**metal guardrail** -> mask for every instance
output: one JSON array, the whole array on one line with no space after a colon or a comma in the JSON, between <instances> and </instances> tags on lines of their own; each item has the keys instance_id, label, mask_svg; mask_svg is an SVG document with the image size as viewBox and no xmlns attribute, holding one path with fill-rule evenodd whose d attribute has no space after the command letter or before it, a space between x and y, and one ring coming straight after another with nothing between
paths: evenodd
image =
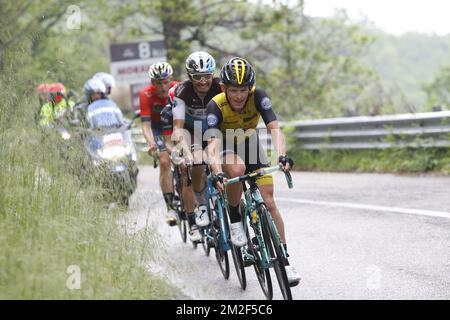
<instances>
[{"instance_id":1,"label":"metal guardrail","mask_svg":"<svg viewBox=\"0 0 450 320\"><path fill-rule=\"evenodd\" d=\"M312 150L325 149L374 149L411 147L415 148L422 147L450 147L450 111L435 112L411 114L402 114L385 116L338 118L285 122L281 123L289 140L300 148ZM138 151L147 151L147 145L141 131L140 125L132 129L133 140ZM260 136L264 146L270 145L270 136L264 131L265 125L259 126Z\"/></svg>"},{"instance_id":2,"label":"metal guardrail","mask_svg":"<svg viewBox=\"0 0 450 320\"><path fill-rule=\"evenodd\" d=\"M288 127L289 136L294 138L300 148L309 149L377 149L397 147L450 147L450 111L436 112L410 114L402 114L386 116L339 118L289 122L284 124L284 128Z\"/></svg>"}]
</instances>

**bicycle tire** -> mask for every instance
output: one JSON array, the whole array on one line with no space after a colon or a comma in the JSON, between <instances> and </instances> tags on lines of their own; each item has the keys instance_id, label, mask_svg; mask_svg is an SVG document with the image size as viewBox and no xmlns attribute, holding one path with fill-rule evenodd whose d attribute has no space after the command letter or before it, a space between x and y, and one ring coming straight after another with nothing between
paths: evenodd
<instances>
[{"instance_id":1,"label":"bicycle tire","mask_svg":"<svg viewBox=\"0 0 450 320\"><path fill-rule=\"evenodd\" d=\"M220 221L216 221L219 218L218 213L218 202L216 198L213 202L213 207L216 213L215 215L215 220L212 225L214 229L214 246L216 255L216 259L219 265L221 272L225 279L228 279L230 274L229 260L228 256L228 252L223 250L221 238L221 232ZM227 219L224 219L225 225L227 227Z\"/></svg>"},{"instance_id":2,"label":"bicycle tire","mask_svg":"<svg viewBox=\"0 0 450 320\"><path fill-rule=\"evenodd\" d=\"M207 212L209 219L210 222L206 227L202 228L202 246L204 250L204 252L206 256L210 256L211 246L212 246L210 242L210 241L206 235L210 235L211 233L211 229L212 225L211 222L212 220L210 212L210 203L211 199L209 198L207 202L208 206L208 212Z\"/></svg>"},{"instance_id":3,"label":"bicycle tire","mask_svg":"<svg viewBox=\"0 0 450 320\"><path fill-rule=\"evenodd\" d=\"M249 232L249 228L247 230L248 250L250 254L254 257L255 261L253 264L253 267L256 274L257 279L260 285L262 291L267 300L272 300L273 296L273 289L272 282L270 274L270 270L263 267L261 254L259 249L255 247L252 241L252 236Z\"/></svg>"},{"instance_id":4,"label":"bicycle tire","mask_svg":"<svg viewBox=\"0 0 450 320\"><path fill-rule=\"evenodd\" d=\"M206 237L203 232L202 235L202 245L205 255L208 256L210 255L210 246L209 246L207 237Z\"/></svg>"},{"instance_id":5,"label":"bicycle tire","mask_svg":"<svg viewBox=\"0 0 450 320\"><path fill-rule=\"evenodd\" d=\"M231 241L231 239L230 232L228 232L229 239L227 240L229 241L232 255L233 263L235 267L235 269L240 285L241 289L244 290L246 289L246 278L245 269L242 256L241 248L234 245ZM227 208L225 208L225 218L228 222L229 213Z\"/></svg>"},{"instance_id":6,"label":"bicycle tire","mask_svg":"<svg viewBox=\"0 0 450 320\"><path fill-rule=\"evenodd\" d=\"M270 213L265 205L260 205L258 208L261 219L262 219L264 236L266 245L272 261L274 271L276 275L281 292L284 300L292 300L292 295L291 291L287 277L284 261L284 257L277 238L275 231L276 226L272 221L271 217L269 217Z\"/></svg>"},{"instance_id":7,"label":"bicycle tire","mask_svg":"<svg viewBox=\"0 0 450 320\"><path fill-rule=\"evenodd\" d=\"M184 205L182 195L182 181L179 181L181 178L178 171L174 170L172 179L174 195L174 206L176 210L178 217L178 226L181 238L184 244L187 240L187 228L188 230L187 222L184 211Z\"/></svg>"},{"instance_id":8,"label":"bicycle tire","mask_svg":"<svg viewBox=\"0 0 450 320\"><path fill-rule=\"evenodd\" d=\"M186 243L187 239L187 228L188 230L187 221L183 219L185 218L180 216L180 220L179 225L178 225L181 237L183 242Z\"/></svg>"}]
</instances>

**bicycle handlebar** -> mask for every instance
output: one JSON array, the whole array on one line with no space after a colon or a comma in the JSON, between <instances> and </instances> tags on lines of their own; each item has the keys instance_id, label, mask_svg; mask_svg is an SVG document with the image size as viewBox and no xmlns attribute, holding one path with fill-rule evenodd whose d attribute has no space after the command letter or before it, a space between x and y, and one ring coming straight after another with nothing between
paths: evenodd
<instances>
[{"instance_id":1,"label":"bicycle handlebar","mask_svg":"<svg viewBox=\"0 0 450 320\"><path fill-rule=\"evenodd\" d=\"M256 179L258 177L273 173L278 171L282 171L282 166L280 165L270 167L266 168L262 168L242 176L237 177L230 179L229 179L224 183L224 187L225 186L233 184L252 179ZM290 172L284 172L289 189L293 188L292 176L291 176Z\"/></svg>"},{"instance_id":2,"label":"bicycle handlebar","mask_svg":"<svg viewBox=\"0 0 450 320\"><path fill-rule=\"evenodd\" d=\"M183 153L177 154L176 152L172 152L170 156L174 165L180 165L183 159L184 159L186 167L187 183L188 187L192 185L192 176L191 172L192 164L191 164L189 159L187 156L183 156Z\"/></svg>"},{"instance_id":3,"label":"bicycle handlebar","mask_svg":"<svg viewBox=\"0 0 450 320\"><path fill-rule=\"evenodd\" d=\"M153 152L153 167L156 168L157 168L157 164L158 158L157 152L155 149Z\"/></svg>"}]
</instances>

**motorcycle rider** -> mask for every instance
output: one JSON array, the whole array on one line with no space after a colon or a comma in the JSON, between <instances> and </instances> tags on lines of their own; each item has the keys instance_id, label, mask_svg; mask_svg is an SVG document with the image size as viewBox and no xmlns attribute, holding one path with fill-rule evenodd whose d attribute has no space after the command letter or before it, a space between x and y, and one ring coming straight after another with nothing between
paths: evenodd
<instances>
[{"instance_id":1,"label":"motorcycle rider","mask_svg":"<svg viewBox=\"0 0 450 320\"><path fill-rule=\"evenodd\" d=\"M73 101L69 100L65 97L66 88L62 83L58 82L56 83L42 84L37 88L40 93L40 99L47 98L47 102L41 107L39 114L39 125L46 127L51 126L57 122L62 123L66 121L69 113L71 112L74 106Z\"/></svg>"}]
</instances>

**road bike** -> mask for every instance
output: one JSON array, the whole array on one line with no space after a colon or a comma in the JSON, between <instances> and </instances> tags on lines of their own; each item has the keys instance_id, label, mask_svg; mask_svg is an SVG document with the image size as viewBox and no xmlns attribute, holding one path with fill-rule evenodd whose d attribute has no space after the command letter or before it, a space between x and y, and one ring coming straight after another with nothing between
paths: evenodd
<instances>
[{"instance_id":1,"label":"road bike","mask_svg":"<svg viewBox=\"0 0 450 320\"><path fill-rule=\"evenodd\" d=\"M281 165L274 166L260 169L245 175L230 179L223 183L225 187L236 183L243 183L244 198L241 200L240 207L243 218L244 230L247 236L247 244L238 252L245 267L253 265L258 281L265 296L270 301L273 297L273 292L272 283L270 275L270 268L274 269L282 295L285 300L291 300L292 296L289 283L286 275L285 264L287 260L287 254L280 236L273 219L262 198L256 181L259 177L282 170ZM292 178L289 172L284 172L289 188L293 188ZM241 274L245 274L244 270Z\"/></svg>"},{"instance_id":2,"label":"road bike","mask_svg":"<svg viewBox=\"0 0 450 320\"><path fill-rule=\"evenodd\" d=\"M176 211L178 216L177 223L180 233L183 242L186 243L187 239L188 224L187 217L186 213L184 209L184 203L182 195L183 191L183 179L181 169L181 161L183 158L182 154L179 156L171 155L172 161L172 176L173 190L174 194L172 206L175 211ZM192 184L191 165L185 157L185 164L186 167L187 183L189 187Z\"/></svg>"},{"instance_id":3,"label":"road bike","mask_svg":"<svg viewBox=\"0 0 450 320\"><path fill-rule=\"evenodd\" d=\"M231 251L232 256L238 278L240 283L240 287L244 290L246 289L246 281L242 258L240 252L240 248L232 244L230 236L228 206L226 196L221 194L216 188L213 182L213 178L207 166L207 188L206 195L208 202L208 212L210 220L210 224L202 229L203 246L206 255L209 255L210 248L214 248L217 262L225 279L228 279L230 274L230 269L228 251Z\"/></svg>"}]
</instances>

